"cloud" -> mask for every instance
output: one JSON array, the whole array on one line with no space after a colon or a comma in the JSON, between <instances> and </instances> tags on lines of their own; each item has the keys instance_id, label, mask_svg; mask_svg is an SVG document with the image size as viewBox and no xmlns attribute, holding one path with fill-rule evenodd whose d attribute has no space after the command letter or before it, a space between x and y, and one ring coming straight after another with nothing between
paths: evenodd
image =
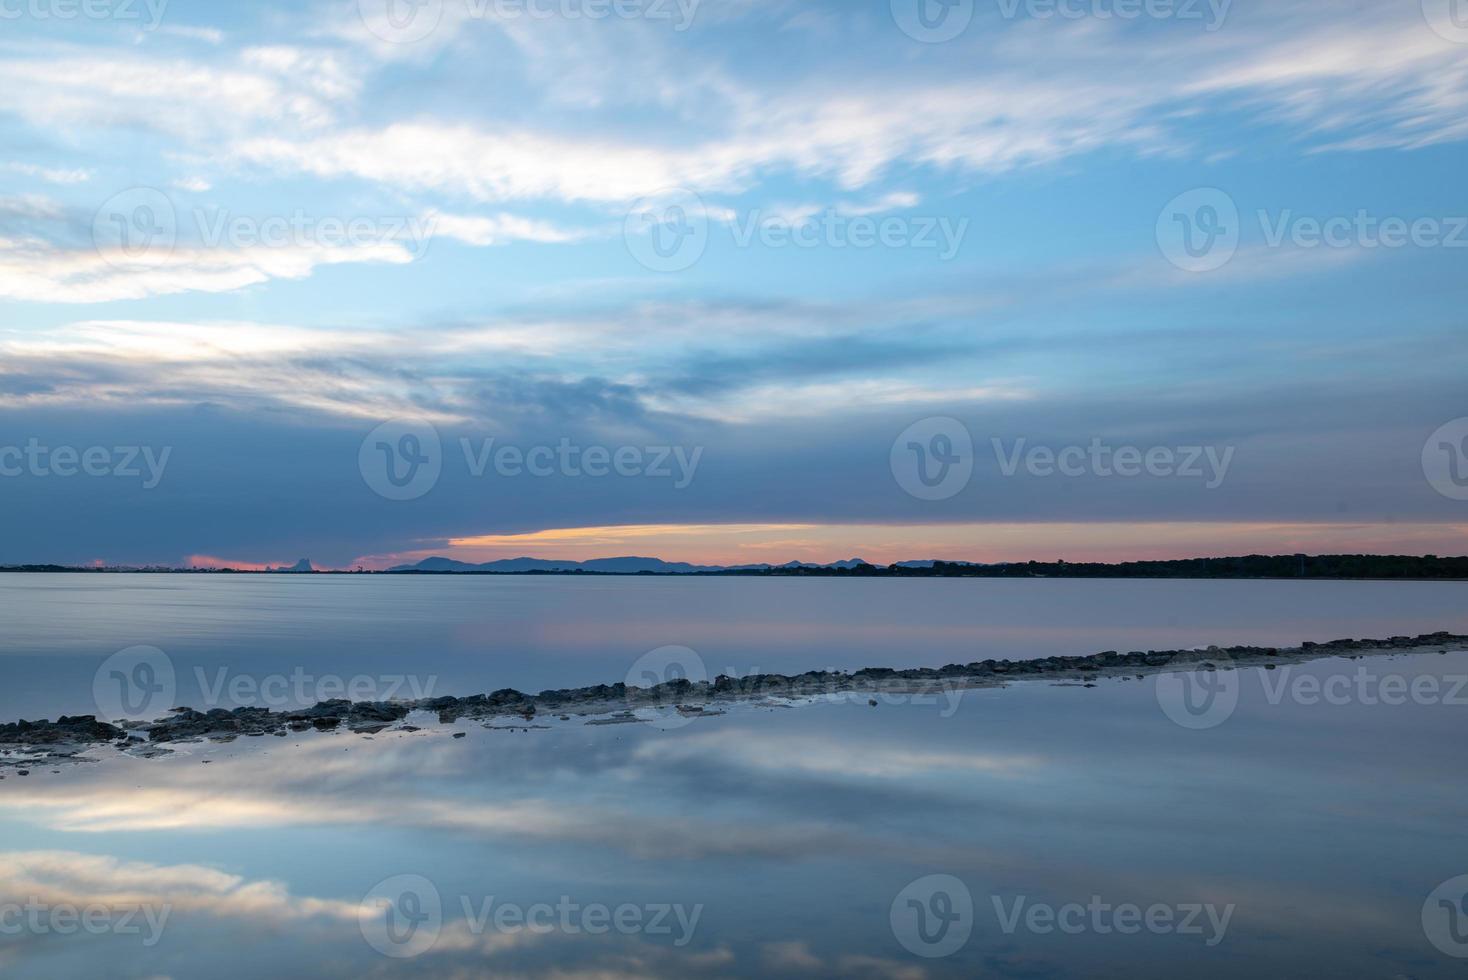
<instances>
[{"instance_id":1,"label":"cloud","mask_svg":"<svg viewBox=\"0 0 1468 980\"><path fill-rule=\"evenodd\" d=\"M167 907L171 912L207 914L214 917L284 925L296 924L305 917L356 923L358 904L294 896L279 881L252 881L205 866L188 864L162 865L70 851L0 851L0 894L27 896L39 904L120 907L132 906Z\"/></svg>"},{"instance_id":2,"label":"cloud","mask_svg":"<svg viewBox=\"0 0 1468 980\"><path fill-rule=\"evenodd\" d=\"M198 41L212 45L217 46L224 42L226 35L222 30L216 28L208 27L168 24L161 24L155 29L162 34Z\"/></svg>"},{"instance_id":3,"label":"cloud","mask_svg":"<svg viewBox=\"0 0 1468 980\"><path fill-rule=\"evenodd\" d=\"M15 115L38 127L89 130L94 128L127 127L167 133L199 146L222 133L258 124L287 123L308 129L326 125L335 119L338 101L354 97L360 85L356 74L334 55L287 48L246 49L235 60L207 63L60 46L43 57L0 58L0 87L8 93L0 113Z\"/></svg>"},{"instance_id":4,"label":"cloud","mask_svg":"<svg viewBox=\"0 0 1468 980\"><path fill-rule=\"evenodd\" d=\"M13 162L5 166L9 171L39 178L52 184L69 185L87 182L93 175L93 171L83 168L50 168L32 164Z\"/></svg>"},{"instance_id":5,"label":"cloud","mask_svg":"<svg viewBox=\"0 0 1468 980\"><path fill-rule=\"evenodd\" d=\"M1298 127L1322 149L1412 148L1463 137L1468 74L1454 46L1426 30L1415 13L1394 10L1357 17L1347 26L1285 4L1281 14L1238 19L1228 33L1177 36L1058 21L1011 24L950 52L933 52L933 67L893 66L877 58L860 75L831 85L806 76L794 85L778 71L766 79L708 63L701 53L679 52L660 32L626 29L614 37L636 39L633 51L590 33L574 35L578 46L593 45L595 57L575 56L544 41L542 25L499 24L525 56L528 74L574 71L588 63L619 76L635 69L649 83L636 89L642 100L656 104L665 89L696 99L702 111L686 118L681 101L662 101L684 139L668 141L666 120L618 127L609 135L512 124L419 118L302 136L280 133L241 138L232 152L263 166L325 178L350 177L488 202L533 199L621 204L676 186L707 194L743 192L784 171L833 180L845 190L867 187L901 166L984 176L1110 148L1144 154L1189 152L1201 136L1186 124L1191 115L1245 111ZM583 108L600 108L606 84L574 86ZM1030 70L1040 50L1054 69L1042 75ZM565 101L566 86L556 85L543 98ZM1179 77L1178 86L1157 85L1156 77Z\"/></svg>"},{"instance_id":6,"label":"cloud","mask_svg":"<svg viewBox=\"0 0 1468 980\"><path fill-rule=\"evenodd\" d=\"M818 775L838 779L911 779L923 774L960 772L1007 778L1019 778L1048 764L1041 756L1024 756L977 752L948 752L907 747L893 748L874 744L818 737L805 737L794 743L784 736L766 736L746 733L735 742L718 733L689 735L674 741L642 743L636 757L647 762L692 762L717 758L725 765L764 773L775 772L804 776ZM934 695L935 700L942 701L942 695Z\"/></svg>"},{"instance_id":7,"label":"cloud","mask_svg":"<svg viewBox=\"0 0 1468 980\"><path fill-rule=\"evenodd\" d=\"M38 302L83 304L193 292L228 292L277 279L301 279L309 277L318 266L357 262L408 264L414 257L407 244L392 241L356 246L305 242L283 247L265 246L225 249L184 246L170 249L154 246L138 257L117 249L61 248L41 241L0 238L0 297Z\"/></svg>"},{"instance_id":8,"label":"cloud","mask_svg":"<svg viewBox=\"0 0 1468 980\"><path fill-rule=\"evenodd\" d=\"M430 211L425 218L426 224L433 229L433 236L450 238L479 247L509 244L515 242L528 242L546 244L565 244L583 240L592 235L590 231L560 228L548 222L529 219L506 213L491 215L456 215Z\"/></svg>"}]
</instances>

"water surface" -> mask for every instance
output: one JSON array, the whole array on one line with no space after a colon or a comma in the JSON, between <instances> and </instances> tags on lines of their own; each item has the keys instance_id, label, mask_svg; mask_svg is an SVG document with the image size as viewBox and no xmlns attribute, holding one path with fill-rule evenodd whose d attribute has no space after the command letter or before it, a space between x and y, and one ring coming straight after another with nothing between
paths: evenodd
<instances>
[{"instance_id":1,"label":"water surface","mask_svg":"<svg viewBox=\"0 0 1468 980\"><path fill-rule=\"evenodd\" d=\"M0 904L143 906L170 911L162 931L88 936L49 928L0 934L0 970L19 978L522 976L526 977L1117 977L1458 977L1464 972L1423 930L1422 909L1433 888L1468 871L1468 792L1461 778L1464 703L1376 703L1356 697L1330 703L1271 697L1269 683L1338 676L1460 677L1468 673L1468 653L1241 671L1239 707L1211 729L1185 730L1161 711L1154 680L1107 680L1093 688L1036 683L967 693L958 706L853 702L737 711L674 728L556 724L548 730L428 729L415 733L305 735L183 747L171 758L143 762L99 749L100 763L0 780ZM1061 931L1007 926L1001 911L1100 904L1228 910L1226 930ZM496 926L495 909L575 909L540 933ZM629 910L624 931L590 932L582 909ZM918 930L911 895L933 914L956 908L948 930Z\"/></svg>"},{"instance_id":2,"label":"water surface","mask_svg":"<svg viewBox=\"0 0 1468 980\"><path fill-rule=\"evenodd\" d=\"M710 675L884 666L933 666L979 660L1242 643L1271 645L1444 630L1468 634L1468 583L994 579L885 580L519 576L297 576L0 574L0 718L93 712L92 676L110 654L142 643L160 648L176 668L179 704L232 707L228 682L244 677L247 691L271 678L377 679L383 696L401 676L441 693L466 694L511 687L529 691L619 681L646 652L672 644L695 650Z\"/></svg>"}]
</instances>

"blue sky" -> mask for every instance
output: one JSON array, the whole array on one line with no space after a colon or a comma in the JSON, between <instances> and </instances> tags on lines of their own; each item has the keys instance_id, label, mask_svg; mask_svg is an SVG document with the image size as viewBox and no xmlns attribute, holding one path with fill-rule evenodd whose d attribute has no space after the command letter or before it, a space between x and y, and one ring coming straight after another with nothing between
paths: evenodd
<instances>
[{"instance_id":1,"label":"blue sky","mask_svg":"<svg viewBox=\"0 0 1468 980\"><path fill-rule=\"evenodd\" d=\"M718 0L653 2L439 0L275 5L94 0L85 17L67 0L6 0L0 25L0 447L105 448L112 471L94 477L0 453L1 561L269 563L309 556L322 566L379 565L432 552L474 557L651 553L691 560L1127 557L1258 550L1465 552L1468 506L1429 464L1464 415L1468 32L1447 1L1169 4L976 0L917 14L916 0ZM1230 453L1223 478L1003 470L1013 449L1090 446ZM393 419L437 436L438 477L412 500L377 493L362 444ZM933 500L905 489L900 435L958 424L971 440L970 478ZM598 477L561 464L542 475L469 465L490 438L494 446L635 449L636 473ZM117 474L128 447L169 456L157 480ZM688 480L648 473L657 448L698 458ZM1179 252L1186 226L1206 254Z\"/></svg>"}]
</instances>

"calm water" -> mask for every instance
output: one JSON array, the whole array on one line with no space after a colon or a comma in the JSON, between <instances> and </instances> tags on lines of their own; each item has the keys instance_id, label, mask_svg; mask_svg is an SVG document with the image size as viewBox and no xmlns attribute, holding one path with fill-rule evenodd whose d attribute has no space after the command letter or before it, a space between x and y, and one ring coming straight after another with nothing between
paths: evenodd
<instances>
[{"instance_id":1,"label":"calm water","mask_svg":"<svg viewBox=\"0 0 1468 980\"><path fill-rule=\"evenodd\" d=\"M682 724L491 731L477 723L405 733L308 735L182 746L174 757L145 761L98 749L95 763L0 779L0 973L7 977L665 977L890 978L1463 977L1468 951L1468 789L1460 776L1468 696L1468 652L1236 672L1207 714L1182 716L1156 679L966 691L956 702L756 706ZM82 707L101 659L126 644L155 643L186 678L195 665L224 665L250 679L271 670L362 672L408 659L448 691L615 680L649 647L685 643L716 668L948 662L978 657L1468 629L1463 586L1365 583L667 581L663 580L13 577L3 582L7 714L40 715L29 699Z\"/></svg>"},{"instance_id":2,"label":"calm water","mask_svg":"<svg viewBox=\"0 0 1468 980\"><path fill-rule=\"evenodd\" d=\"M978 660L1236 643L1293 644L1303 641L1446 630L1468 634L1468 583L1002 580L810 580L520 577L420 577L129 575L26 575L0 574L1 719L94 711L93 677L108 656L139 644L158 647L176 670L178 702L196 707L255 702L255 691L333 695L330 684L364 680L363 695L401 693L409 682L440 693L463 694L513 687L531 691L622 680L646 652L672 644L692 649L711 675L871 666L933 666Z\"/></svg>"}]
</instances>

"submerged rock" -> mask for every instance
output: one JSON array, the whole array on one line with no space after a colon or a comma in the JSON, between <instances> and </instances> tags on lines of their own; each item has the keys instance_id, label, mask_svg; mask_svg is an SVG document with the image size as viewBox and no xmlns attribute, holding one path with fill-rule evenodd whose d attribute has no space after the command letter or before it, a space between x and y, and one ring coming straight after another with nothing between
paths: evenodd
<instances>
[{"instance_id":1,"label":"submerged rock","mask_svg":"<svg viewBox=\"0 0 1468 980\"><path fill-rule=\"evenodd\" d=\"M545 691L536 696L509 689L463 697L442 696L411 701L355 702L339 699L281 712L259 707L199 711L183 706L152 722L117 726L88 715L0 724L0 746L45 747L49 756L64 757L92 745L111 742L130 754L152 757L132 746L176 742L231 741L237 738L346 729L359 734L378 734L418 711L436 714L440 724L511 716L530 721L544 712L568 721L573 715L590 716L589 725L639 724L634 708L667 708L686 718L722 714L709 708L743 701L780 707L791 699L855 693L931 694L954 688L993 687L1024 679L1077 680L1089 687L1100 677L1137 677L1163 671L1233 669L1365 654L1393 654L1429 647L1434 651L1468 648L1468 636L1439 632L1413 637L1393 637L1387 640L1342 639L1287 648L1241 646L1169 651L1104 652L1088 656L1056 656L1024 661L993 660L935 668L866 668L852 672L812 671L797 675L761 674L738 678L720 675L711 682L674 679L645 689L618 684ZM399 731L419 731L418 726L403 724Z\"/></svg>"}]
</instances>

